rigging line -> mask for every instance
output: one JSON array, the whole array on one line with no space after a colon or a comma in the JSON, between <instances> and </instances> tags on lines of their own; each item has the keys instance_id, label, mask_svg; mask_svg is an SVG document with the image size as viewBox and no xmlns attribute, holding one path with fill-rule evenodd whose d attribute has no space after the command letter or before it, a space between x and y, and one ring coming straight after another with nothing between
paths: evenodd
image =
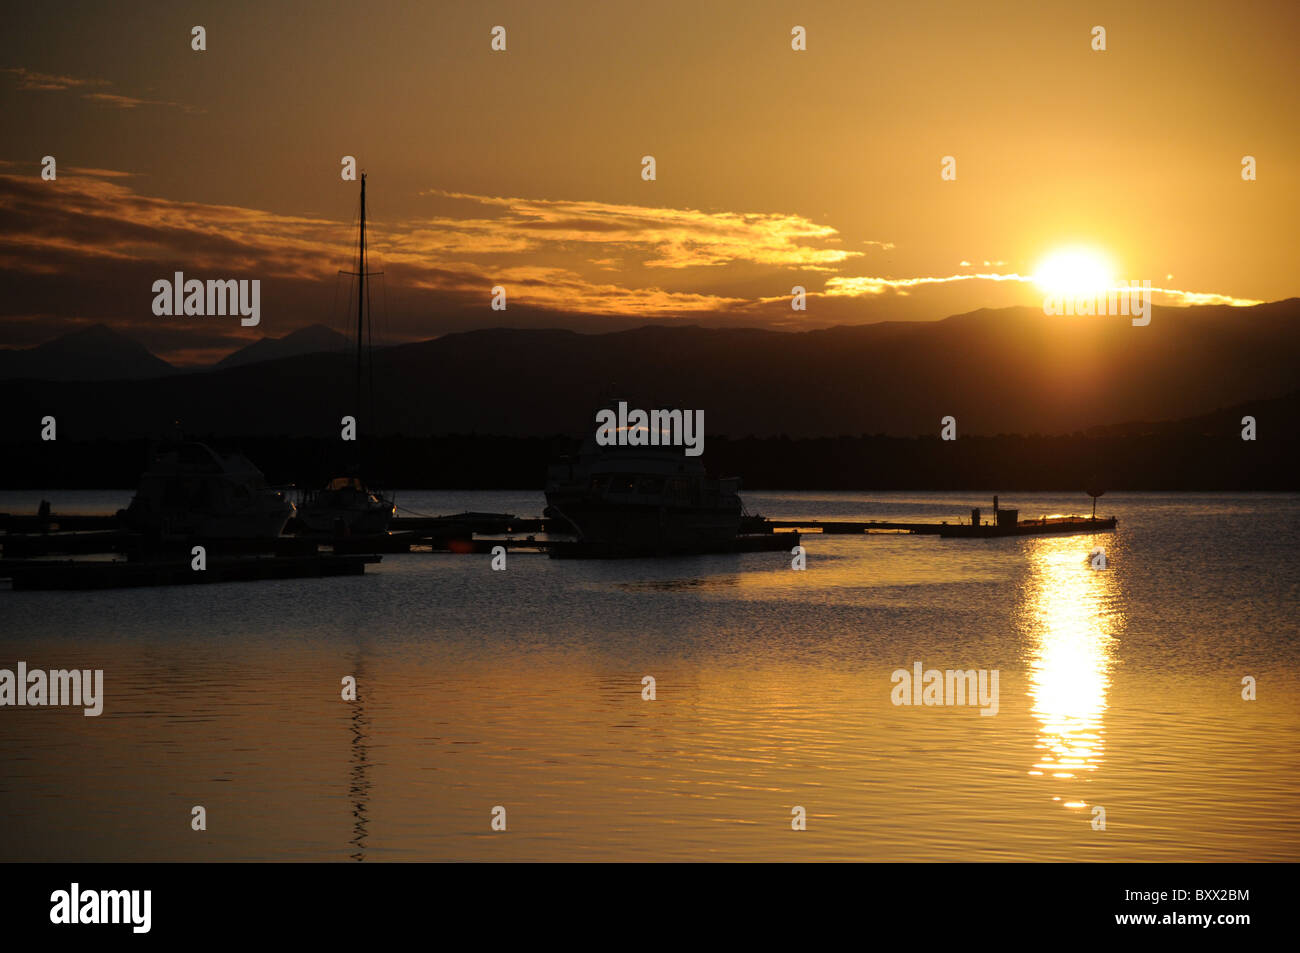
<instances>
[{"instance_id":1,"label":"rigging line","mask_svg":"<svg viewBox=\"0 0 1300 953\"><path fill-rule=\"evenodd\" d=\"M371 282L367 282L366 287L366 309L368 320L365 327L365 332L367 336L367 361L369 372L369 379L368 384L371 416L375 415L374 381L373 364L373 312L371 300Z\"/></svg>"},{"instance_id":2,"label":"rigging line","mask_svg":"<svg viewBox=\"0 0 1300 953\"><path fill-rule=\"evenodd\" d=\"M347 304L346 310L338 310L338 290L341 278L349 273L339 268L336 273L335 296L330 321L331 329L340 334L350 342L352 337L351 326L348 316L351 311L352 287L352 280L349 281ZM349 228L349 233L353 235L357 233L356 225L357 221L357 215L354 211ZM354 256L356 247L355 243L350 246L354 249Z\"/></svg>"},{"instance_id":3,"label":"rigging line","mask_svg":"<svg viewBox=\"0 0 1300 953\"><path fill-rule=\"evenodd\" d=\"M381 311L378 328L376 330L375 319L372 313L369 331L371 348L371 352L369 357L373 374L373 341L375 337L379 338L381 348L390 339L387 309L386 282L382 280L386 277L381 259L381 267L375 268L374 276L380 279L381 293ZM383 220L382 214L375 214L371 216L372 220ZM370 202L372 209L376 207L372 198ZM382 209L382 203L378 207Z\"/></svg>"},{"instance_id":4,"label":"rigging line","mask_svg":"<svg viewBox=\"0 0 1300 953\"><path fill-rule=\"evenodd\" d=\"M368 348L367 359L371 375L370 390L372 403L375 391L373 372L373 360L374 338L378 335L381 348L387 339L388 325L386 285L381 279L381 306L380 325L377 333L370 294L373 281L367 282L367 310L368 320L367 324ZM376 207L373 197L369 197L368 205L372 212L369 216L371 223L382 216L372 213ZM383 279L385 275L382 267L378 267L368 273L368 277ZM374 242L372 237L367 245L373 259Z\"/></svg>"},{"instance_id":5,"label":"rigging line","mask_svg":"<svg viewBox=\"0 0 1300 953\"><path fill-rule=\"evenodd\" d=\"M336 279L333 291L333 300L329 314L330 325L333 330L337 331L338 309L338 305L339 287L341 283L341 275L336 274Z\"/></svg>"},{"instance_id":6,"label":"rigging line","mask_svg":"<svg viewBox=\"0 0 1300 953\"><path fill-rule=\"evenodd\" d=\"M431 519L439 519L444 518L440 515L437 515L422 513L408 508L399 504L395 504L396 508L400 511L415 517Z\"/></svg>"},{"instance_id":7,"label":"rigging line","mask_svg":"<svg viewBox=\"0 0 1300 953\"><path fill-rule=\"evenodd\" d=\"M340 269L336 269L332 303L328 318L328 325L333 332L347 338L347 310L340 310L338 303L340 295L341 280L345 273ZM317 462L319 466L327 465L328 452L324 450L317 450ZM351 282L349 282L347 305L351 304ZM349 235L353 232L354 228L349 224L348 231ZM352 218L352 225L356 222L355 212Z\"/></svg>"},{"instance_id":8,"label":"rigging line","mask_svg":"<svg viewBox=\"0 0 1300 953\"><path fill-rule=\"evenodd\" d=\"M387 300L387 283L385 282L380 285L383 296L381 316L381 346L388 344L392 344L394 340L392 328L392 319Z\"/></svg>"},{"instance_id":9,"label":"rigging line","mask_svg":"<svg viewBox=\"0 0 1300 953\"><path fill-rule=\"evenodd\" d=\"M357 264L357 272L361 272L361 240L360 231L358 227L359 211L352 216L350 232L353 237L351 244L351 253L349 264L354 260ZM349 286L348 311L343 317L346 335L350 342L353 340L354 334L350 318L352 310L352 300L353 282L350 281ZM357 347L362 346L359 336L356 341ZM360 407L355 411L360 414Z\"/></svg>"},{"instance_id":10,"label":"rigging line","mask_svg":"<svg viewBox=\"0 0 1300 953\"><path fill-rule=\"evenodd\" d=\"M383 330L384 334L381 337L381 344L386 340L391 340L391 330L389 326L389 318L387 302L386 282L381 282L382 303L381 308L382 319L384 324Z\"/></svg>"}]
</instances>

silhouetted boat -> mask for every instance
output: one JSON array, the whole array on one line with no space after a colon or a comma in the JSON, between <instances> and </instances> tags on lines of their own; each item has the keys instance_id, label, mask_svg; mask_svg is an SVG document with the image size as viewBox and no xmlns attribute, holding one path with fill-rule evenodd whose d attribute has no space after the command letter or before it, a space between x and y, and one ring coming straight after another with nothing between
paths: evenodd
<instances>
[{"instance_id":1,"label":"silhouetted boat","mask_svg":"<svg viewBox=\"0 0 1300 953\"><path fill-rule=\"evenodd\" d=\"M1090 517L1071 515L1046 516L1035 519L1020 520L1018 509L1001 507L997 495L993 501L994 520L988 522L982 521L979 508L972 510L970 523L940 524L936 527L939 536L947 538L977 538L1053 534L1078 534L1092 532L1108 532L1114 530L1117 523L1115 517L1101 518L1095 517L1095 497L1101 494L1089 492L1094 498L1094 515Z\"/></svg>"},{"instance_id":2,"label":"silhouetted boat","mask_svg":"<svg viewBox=\"0 0 1300 953\"><path fill-rule=\"evenodd\" d=\"M299 521L308 532L340 535L375 535L385 533L396 511L394 503L366 485L359 475L355 473L333 479L323 488L305 492L299 504ZM350 273L358 278L357 336L354 414L359 418L362 398L363 356L367 296L366 279L376 273L367 273L366 208L366 176L363 172L361 180L360 216L357 272Z\"/></svg>"},{"instance_id":3,"label":"silhouetted boat","mask_svg":"<svg viewBox=\"0 0 1300 953\"><path fill-rule=\"evenodd\" d=\"M261 471L240 454L220 454L200 442L166 443L155 451L128 508L121 513L124 525L133 531L155 536L179 536L209 538L272 538L279 535L296 510L280 491L268 486Z\"/></svg>"},{"instance_id":4,"label":"silhouetted boat","mask_svg":"<svg viewBox=\"0 0 1300 953\"><path fill-rule=\"evenodd\" d=\"M601 446L589 435L576 456L551 464L545 493L547 501L546 518L566 521L590 555L655 555L732 550L740 530L743 510L739 492L739 479L710 479L700 458L685 456L681 448L664 447Z\"/></svg>"},{"instance_id":5,"label":"silhouetted boat","mask_svg":"<svg viewBox=\"0 0 1300 953\"><path fill-rule=\"evenodd\" d=\"M367 487L359 477L338 477L321 489L304 493L298 516L303 526L311 533L330 533L342 535L375 535L387 532L395 511L395 505Z\"/></svg>"}]
</instances>

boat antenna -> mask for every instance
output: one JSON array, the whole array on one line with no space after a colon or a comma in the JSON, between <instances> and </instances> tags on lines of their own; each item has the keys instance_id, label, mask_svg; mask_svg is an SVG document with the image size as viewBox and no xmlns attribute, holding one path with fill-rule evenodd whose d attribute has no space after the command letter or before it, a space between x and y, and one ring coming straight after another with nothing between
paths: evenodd
<instances>
[{"instance_id":1,"label":"boat antenna","mask_svg":"<svg viewBox=\"0 0 1300 953\"><path fill-rule=\"evenodd\" d=\"M1096 508L1097 498L1104 494L1104 489L1101 484L1096 475L1094 475L1089 482L1086 492L1092 499L1093 506L1091 519L1096 520Z\"/></svg>"}]
</instances>

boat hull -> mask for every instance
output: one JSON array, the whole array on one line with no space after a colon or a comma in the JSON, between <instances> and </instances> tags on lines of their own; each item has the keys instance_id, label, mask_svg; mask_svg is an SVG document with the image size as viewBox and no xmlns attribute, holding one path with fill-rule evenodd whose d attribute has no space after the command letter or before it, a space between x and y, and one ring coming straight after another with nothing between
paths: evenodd
<instances>
[{"instance_id":1,"label":"boat hull","mask_svg":"<svg viewBox=\"0 0 1300 953\"><path fill-rule=\"evenodd\" d=\"M294 514L293 504L281 499L268 500L266 507L245 512L204 514L180 510L172 512L155 510L134 504L124 512L124 521L129 529L152 536L222 539L268 539L278 537Z\"/></svg>"},{"instance_id":2,"label":"boat hull","mask_svg":"<svg viewBox=\"0 0 1300 953\"><path fill-rule=\"evenodd\" d=\"M664 506L610 503L606 502L556 499L548 496L549 510L573 525L582 541L590 548L610 553L639 554L668 554L708 551L729 546L740 533L741 515L739 508L675 508Z\"/></svg>"},{"instance_id":3,"label":"boat hull","mask_svg":"<svg viewBox=\"0 0 1300 953\"><path fill-rule=\"evenodd\" d=\"M200 442L169 443L156 450L127 509L121 514L125 528L150 536L225 539L261 539L278 537L295 513L295 506L279 491L266 485L262 472L240 454L219 454Z\"/></svg>"},{"instance_id":4,"label":"boat hull","mask_svg":"<svg viewBox=\"0 0 1300 953\"><path fill-rule=\"evenodd\" d=\"M298 519L308 532L316 534L335 534L341 526L349 535L379 535L387 532L395 513L395 507L348 508L342 507L313 507L306 505L299 508Z\"/></svg>"}]
</instances>

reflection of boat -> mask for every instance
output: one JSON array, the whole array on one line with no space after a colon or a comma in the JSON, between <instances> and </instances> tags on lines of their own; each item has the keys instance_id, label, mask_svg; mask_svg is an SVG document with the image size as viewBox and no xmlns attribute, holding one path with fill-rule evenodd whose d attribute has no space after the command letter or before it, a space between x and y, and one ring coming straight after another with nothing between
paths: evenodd
<instances>
[{"instance_id":1,"label":"reflection of boat","mask_svg":"<svg viewBox=\"0 0 1300 953\"><path fill-rule=\"evenodd\" d=\"M550 466L546 490L547 507L544 514L550 519L566 522L587 550L600 555L632 555L724 551L734 546L741 525L742 509L738 479L710 479L700 459L685 456L681 448L658 446L599 446L592 435L588 437L575 457L564 458Z\"/></svg>"},{"instance_id":2,"label":"reflection of boat","mask_svg":"<svg viewBox=\"0 0 1300 953\"><path fill-rule=\"evenodd\" d=\"M370 491L358 477L340 477L333 480L323 489L305 492L299 510L299 519L308 531L318 533L336 533L340 529L351 535L371 535L385 533L395 512L395 504Z\"/></svg>"},{"instance_id":3,"label":"reflection of boat","mask_svg":"<svg viewBox=\"0 0 1300 953\"><path fill-rule=\"evenodd\" d=\"M299 509L300 522L309 532L342 535L373 535L386 533L396 510L394 503L370 488L355 474L332 479L324 488L304 493ZM380 273L367 273L366 212L366 176L363 172L361 180L360 217L357 272L349 273L358 278L356 336L355 404L351 414L359 419L362 396L363 354L366 327L365 320L368 301L366 279Z\"/></svg>"},{"instance_id":4,"label":"reflection of boat","mask_svg":"<svg viewBox=\"0 0 1300 953\"><path fill-rule=\"evenodd\" d=\"M154 454L137 491L122 517L127 528L152 535L175 535L214 538L275 538L294 514L294 505L280 492L268 486L261 471L240 454L220 454L200 442L162 445Z\"/></svg>"}]
</instances>

